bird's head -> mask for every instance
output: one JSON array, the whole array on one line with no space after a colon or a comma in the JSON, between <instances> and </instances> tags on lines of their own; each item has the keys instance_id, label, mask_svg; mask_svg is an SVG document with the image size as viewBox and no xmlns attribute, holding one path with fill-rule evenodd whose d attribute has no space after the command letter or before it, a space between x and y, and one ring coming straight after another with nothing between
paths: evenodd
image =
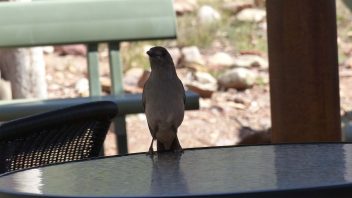
<instances>
[{"instance_id":1,"label":"bird's head","mask_svg":"<svg viewBox=\"0 0 352 198\"><path fill-rule=\"evenodd\" d=\"M158 67L170 67L174 68L174 64L172 60L172 58L168 51L163 47L159 46L155 46L157 47L153 47L146 52L148 54L150 62L152 69L158 69Z\"/></svg>"}]
</instances>

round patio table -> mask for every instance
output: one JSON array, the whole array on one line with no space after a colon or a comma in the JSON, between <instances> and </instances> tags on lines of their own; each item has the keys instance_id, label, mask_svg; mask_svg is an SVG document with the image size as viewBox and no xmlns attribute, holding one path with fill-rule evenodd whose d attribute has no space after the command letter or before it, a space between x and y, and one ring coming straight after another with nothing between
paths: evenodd
<instances>
[{"instance_id":1,"label":"round patio table","mask_svg":"<svg viewBox=\"0 0 352 198\"><path fill-rule=\"evenodd\" d=\"M321 144L294 144L222 147L186 149L182 155L171 153L161 153L152 158L143 153L86 160L23 170L0 176L0 197L135 197L249 197L352 197L352 144L334 143L323 143Z\"/></svg>"}]
</instances>

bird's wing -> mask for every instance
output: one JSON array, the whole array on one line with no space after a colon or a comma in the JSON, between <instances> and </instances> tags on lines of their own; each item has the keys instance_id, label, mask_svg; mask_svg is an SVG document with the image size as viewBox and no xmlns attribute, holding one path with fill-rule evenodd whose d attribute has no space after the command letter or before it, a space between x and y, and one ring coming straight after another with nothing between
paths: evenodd
<instances>
[{"instance_id":1,"label":"bird's wing","mask_svg":"<svg viewBox=\"0 0 352 198\"><path fill-rule=\"evenodd\" d=\"M148 80L147 80L144 85L143 89L142 98L142 103L144 111L145 111L146 102L146 98L145 93L147 88L148 90L147 86L148 82Z\"/></svg>"},{"instance_id":2,"label":"bird's wing","mask_svg":"<svg viewBox=\"0 0 352 198\"><path fill-rule=\"evenodd\" d=\"M186 97L184 87L182 82L178 77L178 85L181 87L179 88L183 90L183 99L185 105L186 103Z\"/></svg>"}]
</instances>

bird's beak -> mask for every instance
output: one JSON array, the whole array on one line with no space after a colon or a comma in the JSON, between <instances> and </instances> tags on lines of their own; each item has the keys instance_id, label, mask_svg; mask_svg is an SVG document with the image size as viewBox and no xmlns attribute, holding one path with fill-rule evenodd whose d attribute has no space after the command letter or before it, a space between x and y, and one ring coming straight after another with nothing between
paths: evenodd
<instances>
[{"instance_id":1,"label":"bird's beak","mask_svg":"<svg viewBox=\"0 0 352 198\"><path fill-rule=\"evenodd\" d=\"M153 56L153 54L150 50L145 53L149 54L147 55L151 57Z\"/></svg>"}]
</instances>

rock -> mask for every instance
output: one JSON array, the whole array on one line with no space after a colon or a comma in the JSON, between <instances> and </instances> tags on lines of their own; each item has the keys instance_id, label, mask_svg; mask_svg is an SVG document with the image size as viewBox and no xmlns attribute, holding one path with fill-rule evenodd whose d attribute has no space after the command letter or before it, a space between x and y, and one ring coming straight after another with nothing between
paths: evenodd
<instances>
[{"instance_id":1,"label":"rock","mask_svg":"<svg viewBox=\"0 0 352 198\"><path fill-rule=\"evenodd\" d=\"M231 66L234 64L234 60L232 56L226 53L222 52L217 52L217 53L213 55L208 58L208 64L214 66L230 67Z\"/></svg>"},{"instance_id":2,"label":"rock","mask_svg":"<svg viewBox=\"0 0 352 198\"><path fill-rule=\"evenodd\" d=\"M194 76L194 80L195 80L201 83L206 84L211 84L216 85L217 81L211 74L204 72L196 72L192 75Z\"/></svg>"},{"instance_id":3,"label":"rock","mask_svg":"<svg viewBox=\"0 0 352 198\"><path fill-rule=\"evenodd\" d=\"M212 87L194 82L190 84L187 84L186 86L187 88L192 91L198 94L199 94L200 97L205 98L211 98L211 97L214 92L214 90L212 90Z\"/></svg>"},{"instance_id":4,"label":"rock","mask_svg":"<svg viewBox=\"0 0 352 198\"><path fill-rule=\"evenodd\" d=\"M199 9L198 14L198 19L201 24L209 24L217 22L221 19L221 17L218 11L217 11L212 7L208 5L204 5Z\"/></svg>"},{"instance_id":5,"label":"rock","mask_svg":"<svg viewBox=\"0 0 352 198\"><path fill-rule=\"evenodd\" d=\"M74 45L65 45L55 46L54 48L55 52L56 52L60 55L73 55L86 56L87 54L87 50L86 45L80 44L76 44Z\"/></svg>"},{"instance_id":6,"label":"rock","mask_svg":"<svg viewBox=\"0 0 352 198\"><path fill-rule=\"evenodd\" d=\"M210 98L212 95L217 89L217 81L211 74L204 72L196 72L190 76L186 83L186 87L190 90L195 92L198 93L201 97L206 98Z\"/></svg>"},{"instance_id":7,"label":"rock","mask_svg":"<svg viewBox=\"0 0 352 198\"><path fill-rule=\"evenodd\" d=\"M255 55L263 57L263 56L266 54L260 51L254 50L242 50L238 52L241 54L239 55Z\"/></svg>"},{"instance_id":8,"label":"rock","mask_svg":"<svg viewBox=\"0 0 352 198\"><path fill-rule=\"evenodd\" d=\"M271 129L267 130L259 131L255 131L254 133L247 134L243 139L238 142L238 145L247 145L264 144L270 144L272 143L271 138Z\"/></svg>"},{"instance_id":9,"label":"rock","mask_svg":"<svg viewBox=\"0 0 352 198\"><path fill-rule=\"evenodd\" d=\"M111 93L111 79L108 77L100 77L100 81L102 89L103 92L107 93Z\"/></svg>"},{"instance_id":10,"label":"rock","mask_svg":"<svg viewBox=\"0 0 352 198\"><path fill-rule=\"evenodd\" d=\"M148 51L153 47L155 46L151 45L147 44L148 45L144 45L143 48L143 55L146 57L148 57L147 52Z\"/></svg>"},{"instance_id":11,"label":"rock","mask_svg":"<svg viewBox=\"0 0 352 198\"><path fill-rule=\"evenodd\" d=\"M54 47L52 46L43 46L42 48L44 53L46 54L50 54L54 52Z\"/></svg>"},{"instance_id":12,"label":"rock","mask_svg":"<svg viewBox=\"0 0 352 198\"><path fill-rule=\"evenodd\" d=\"M167 49L171 56L173 60L175 67L177 67L180 61L182 56L181 51L179 48L167 48Z\"/></svg>"},{"instance_id":13,"label":"rock","mask_svg":"<svg viewBox=\"0 0 352 198\"><path fill-rule=\"evenodd\" d=\"M237 20L245 22L259 22L263 21L266 17L266 12L263 10L255 8L246 8L248 9L244 9L238 13L236 17L237 19Z\"/></svg>"},{"instance_id":14,"label":"rock","mask_svg":"<svg viewBox=\"0 0 352 198\"><path fill-rule=\"evenodd\" d=\"M182 54L183 60L187 66L188 63L194 63L202 65L206 64L205 63L205 62L202 55L201 54L198 48L199 47L193 46L189 46L191 47L186 47L182 48L181 52Z\"/></svg>"},{"instance_id":15,"label":"rock","mask_svg":"<svg viewBox=\"0 0 352 198\"><path fill-rule=\"evenodd\" d=\"M261 22L258 24L259 31L260 29L261 31L261 35L262 35L266 34L264 33L267 32L267 22L265 21Z\"/></svg>"},{"instance_id":16,"label":"rock","mask_svg":"<svg viewBox=\"0 0 352 198\"><path fill-rule=\"evenodd\" d=\"M110 94L111 92L111 81L109 77L101 77L100 79L101 85L103 92ZM123 89L124 87L124 92L129 93L141 93L142 91L142 89L136 86L131 85L127 84L124 84Z\"/></svg>"},{"instance_id":17,"label":"rock","mask_svg":"<svg viewBox=\"0 0 352 198\"><path fill-rule=\"evenodd\" d=\"M144 69L140 68L133 68L129 70L124 74L123 83L123 87L125 92L130 93L141 93L143 88L144 84L148 77L146 74L147 73ZM111 79L108 77L101 77L100 80L102 88L103 91L107 93L111 93Z\"/></svg>"},{"instance_id":18,"label":"rock","mask_svg":"<svg viewBox=\"0 0 352 198\"><path fill-rule=\"evenodd\" d=\"M150 75L150 71L148 70L144 70L143 74L139 77L139 79L137 83L137 85L139 88L143 88Z\"/></svg>"},{"instance_id":19,"label":"rock","mask_svg":"<svg viewBox=\"0 0 352 198\"><path fill-rule=\"evenodd\" d=\"M254 85L255 79L255 75L251 70L244 68L235 68L226 72L220 76L219 75L218 82L221 87L228 88L234 88L239 90L243 90L249 88L250 88Z\"/></svg>"},{"instance_id":20,"label":"rock","mask_svg":"<svg viewBox=\"0 0 352 198\"><path fill-rule=\"evenodd\" d=\"M249 2L242 2L234 1L232 2L228 2L224 4L223 4L222 8L225 10L230 12L236 14L242 10L248 8L253 8L254 6L254 4Z\"/></svg>"},{"instance_id":21,"label":"rock","mask_svg":"<svg viewBox=\"0 0 352 198\"><path fill-rule=\"evenodd\" d=\"M78 80L75 85L75 91L76 89L78 93L81 97L85 97L89 96L89 82L87 78L82 78Z\"/></svg>"},{"instance_id":22,"label":"rock","mask_svg":"<svg viewBox=\"0 0 352 198\"><path fill-rule=\"evenodd\" d=\"M184 15L182 14L193 12L197 7L197 0L174 0L173 5L175 12L176 10L177 15Z\"/></svg>"},{"instance_id":23,"label":"rock","mask_svg":"<svg viewBox=\"0 0 352 198\"><path fill-rule=\"evenodd\" d=\"M143 89L138 87L126 85L124 87L124 91L127 93L131 93L135 94L138 93L142 93Z\"/></svg>"},{"instance_id":24,"label":"rock","mask_svg":"<svg viewBox=\"0 0 352 198\"><path fill-rule=\"evenodd\" d=\"M346 68L352 68L352 57L347 58L344 62L346 62L344 64Z\"/></svg>"},{"instance_id":25,"label":"rock","mask_svg":"<svg viewBox=\"0 0 352 198\"><path fill-rule=\"evenodd\" d=\"M254 3L256 7L265 8L265 1L267 0L254 0Z\"/></svg>"},{"instance_id":26,"label":"rock","mask_svg":"<svg viewBox=\"0 0 352 198\"><path fill-rule=\"evenodd\" d=\"M268 61L262 57L257 55L253 55L247 54L249 55L242 55L235 58L233 62L233 66L236 67L258 67L261 69L268 69Z\"/></svg>"},{"instance_id":27,"label":"rock","mask_svg":"<svg viewBox=\"0 0 352 198\"><path fill-rule=\"evenodd\" d=\"M123 79L123 82L124 86L129 85L129 86L133 86L137 87L141 76L143 75L144 71L144 69L140 68L132 68L125 72Z\"/></svg>"},{"instance_id":28,"label":"rock","mask_svg":"<svg viewBox=\"0 0 352 198\"><path fill-rule=\"evenodd\" d=\"M0 79L0 100L10 100L12 99L12 95L11 84L10 82L5 80L1 78Z\"/></svg>"}]
</instances>

